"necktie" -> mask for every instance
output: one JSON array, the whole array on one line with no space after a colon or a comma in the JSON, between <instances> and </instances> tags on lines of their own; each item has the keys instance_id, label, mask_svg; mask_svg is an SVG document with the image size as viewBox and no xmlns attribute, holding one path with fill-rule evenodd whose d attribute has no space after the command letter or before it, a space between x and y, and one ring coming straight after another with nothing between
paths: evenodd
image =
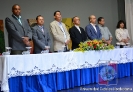
<instances>
[{"instance_id":1,"label":"necktie","mask_svg":"<svg viewBox=\"0 0 133 92\"><path fill-rule=\"evenodd\" d=\"M41 30L43 33L44 35L44 30L42 26L41 29Z\"/></svg>"},{"instance_id":2,"label":"necktie","mask_svg":"<svg viewBox=\"0 0 133 92\"><path fill-rule=\"evenodd\" d=\"M19 17L18 20L21 25L22 25L21 19Z\"/></svg>"}]
</instances>

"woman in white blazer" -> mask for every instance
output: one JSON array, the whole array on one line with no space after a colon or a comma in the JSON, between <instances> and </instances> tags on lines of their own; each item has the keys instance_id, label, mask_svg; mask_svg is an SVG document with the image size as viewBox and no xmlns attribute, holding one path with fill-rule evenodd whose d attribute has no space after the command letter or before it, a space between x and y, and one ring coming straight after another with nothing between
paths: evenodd
<instances>
[{"instance_id":1,"label":"woman in white blazer","mask_svg":"<svg viewBox=\"0 0 133 92\"><path fill-rule=\"evenodd\" d=\"M122 20L120 20L117 25L117 28L115 32L116 39L119 41L117 42L121 44L119 45L126 45L128 43L129 44L130 37L129 36L128 30L126 28L125 22Z\"/></svg>"}]
</instances>

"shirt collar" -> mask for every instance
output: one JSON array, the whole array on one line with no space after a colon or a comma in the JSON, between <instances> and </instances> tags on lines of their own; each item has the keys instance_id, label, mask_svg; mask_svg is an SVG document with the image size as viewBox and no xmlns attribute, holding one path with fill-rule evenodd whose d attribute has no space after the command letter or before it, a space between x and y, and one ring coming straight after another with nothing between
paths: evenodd
<instances>
[{"instance_id":1,"label":"shirt collar","mask_svg":"<svg viewBox=\"0 0 133 92\"><path fill-rule=\"evenodd\" d=\"M18 17L13 14L14 17L18 19L22 19L21 18L20 14L19 17Z\"/></svg>"},{"instance_id":2,"label":"shirt collar","mask_svg":"<svg viewBox=\"0 0 133 92\"><path fill-rule=\"evenodd\" d=\"M45 27L43 26L37 25L41 28Z\"/></svg>"},{"instance_id":3,"label":"shirt collar","mask_svg":"<svg viewBox=\"0 0 133 92\"><path fill-rule=\"evenodd\" d=\"M62 23L57 21L59 25L62 25Z\"/></svg>"},{"instance_id":4,"label":"shirt collar","mask_svg":"<svg viewBox=\"0 0 133 92\"><path fill-rule=\"evenodd\" d=\"M123 29L121 28L119 29L124 30L124 27Z\"/></svg>"},{"instance_id":5,"label":"shirt collar","mask_svg":"<svg viewBox=\"0 0 133 92\"><path fill-rule=\"evenodd\" d=\"M93 26L96 26L96 24L89 23Z\"/></svg>"},{"instance_id":6,"label":"shirt collar","mask_svg":"<svg viewBox=\"0 0 133 92\"><path fill-rule=\"evenodd\" d=\"M55 20L57 23L61 25L62 24L61 20L60 22L56 20Z\"/></svg>"},{"instance_id":7,"label":"shirt collar","mask_svg":"<svg viewBox=\"0 0 133 92\"><path fill-rule=\"evenodd\" d=\"M98 24L99 26L104 27L104 25Z\"/></svg>"},{"instance_id":8,"label":"shirt collar","mask_svg":"<svg viewBox=\"0 0 133 92\"><path fill-rule=\"evenodd\" d=\"M79 26L75 25L75 27L79 28Z\"/></svg>"},{"instance_id":9,"label":"shirt collar","mask_svg":"<svg viewBox=\"0 0 133 92\"><path fill-rule=\"evenodd\" d=\"M75 27L80 27L77 25L75 25Z\"/></svg>"}]
</instances>

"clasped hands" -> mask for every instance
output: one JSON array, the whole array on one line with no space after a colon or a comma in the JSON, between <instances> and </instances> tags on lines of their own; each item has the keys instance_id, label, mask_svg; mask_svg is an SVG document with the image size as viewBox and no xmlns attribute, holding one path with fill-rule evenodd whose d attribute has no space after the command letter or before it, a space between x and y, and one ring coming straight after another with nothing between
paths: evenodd
<instances>
[{"instance_id":1,"label":"clasped hands","mask_svg":"<svg viewBox=\"0 0 133 92\"><path fill-rule=\"evenodd\" d=\"M22 37L23 39L24 44L28 46L30 46L30 44L29 37Z\"/></svg>"},{"instance_id":2,"label":"clasped hands","mask_svg":"<svg viewBox=\"0 0 133 92\"><path fill-rule=\"evenodd\" d=\"M68 45L70 42L70 40L67 40L65 43L65 45Z\"/></svg>"},{"instance_id":3,"label":"clasped hands","mask_svg":"<svg viewBox=\"0 0 133 92\"><path fill-rule=\"evenodd\" d=\"M125 39L120 40L125 43L128 43L129 39L127 39L129 38Z\"/></svg>"},{"instance_id":4,"label":"clasped hands","mask_svg":"<svg viewBox=\"0 0 133 92\"><path fill-rule=\"evenodd\" d=\"M111 44L112 40L105 40L104 38L102 39L104 43L105 42L107 45Z\"/></svg>"}]
</instances>

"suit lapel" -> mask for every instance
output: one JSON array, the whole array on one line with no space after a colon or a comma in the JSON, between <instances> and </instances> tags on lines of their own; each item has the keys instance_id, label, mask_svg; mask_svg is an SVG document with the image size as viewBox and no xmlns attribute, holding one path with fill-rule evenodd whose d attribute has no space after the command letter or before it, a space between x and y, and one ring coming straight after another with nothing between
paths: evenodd
<instances>
[{"instance_id":1,"label":"suit lapel","mask_svg":"<svg viewBox=\"0 0 133 92\"><path fill-rule=\"evenodd\" d=\"M47 32L48 31L44 28L43 27L44 31L44 34L42 35L46 36Z\"/></svg>"},{"instance_id":2,"label":"suit lapel","mask_svg":"<svg viewBox=\"0 0 133 92\"><path fill-rule=\"evenodd\" d=\"M78 29L74 26L74 27L79 34L83 33L82 32L80 33ZM79 26L79 28L80 28L80 27ZM80 30L81 32L81 29Z\"/></svg>"},{"instance_id":3,"label":"suit lapel","mask_svg":"<svg viewBox=\"0 0 133 92\"><path fill-rule=\"evenodd\" d=\"M59 23L60 22L54 21L56 22L56 26L61 30L62 33L64 31L60 28ZM63 29L65 30L63 26L62 24Z\"/></svg>"},{"instance_id":4,"label":"suit lapel","mask_svg":"<svg viewBox=\"0 0 133 92\"><path fill-rule=\"evenodd\" d=\"M19 25L22 26L15 16L12 15L12 16ZM22 22L22 19L21 20Z\"/></svg>"},{"instance_id":5,"label":"suit lapel","mask_svg":"<svg viewBox=\"0 0 133 92\"><path fill-rule=\"evenodd\" d=\"M97 34L99 37L99 30L97 25L96 26Z\"/></svg>"},{"instance_id":6,"label":"suit lapel","mask_svg":"<svg viewBox=\"0 0 133 92\"><path fill-rule=\"evenodd\" d=\"M25 25L23 24L25 24L23 19L21 17L21 20L22 26L19 21L18 21L21 26L22 27L24 32L25 32Z\"/></svg>"},{"instance_id":7,"label":"suit lapel","mask_svg":"<svg viewBox=\"0 0 133 92\"><path fill-rule=\"evenodd\" d=\"M12 16L17 23L22 27L22 28L25 36L26 34L24 27L24 23L22 19L21 18L22 26L20 23L14 15L12 15Z\"/></svg>"},{"instance_id":8,"label":"suit lapel","mask_svg":"<svg viewBox=\"0 0 133 92\"><path fill-rule=\"evenodd\" d=\"M90 23L91 27L91 29L93 29L95 34L97 35L97 32L96 31Z\"/></svg>"},{"instance_id":9,"label":"suit lapel","mask_svg":"<svg viewBox=\"0 0 133 92\"><path fill-rule=\"evenodd\" d=\"M21 21L22 25L21 25L19 21L18 21L21 26L25 27L24 26L24 21L21 17Z\"/></svg>"},{"instance_id":10,"label":"suit lapel","mask_svg":"<svg viewBox=\"0 0 133 92\"><path fill-rule=\"evenodd\" d=\"M100 37L100 30L98 26L96 26L97 30L98 37Z\"/></svg>"},{"instance_id":11,"label":"suit lapel","mask_svg":"<svg viewBox=\"0 0 133 92\"><path fill-rule=\"evenodd\" d=\"M66 26L62 24L62 26L64 30L65 34L68 34L66 33L67 29L66 31Z\"/></svg>"}]
</instances>

